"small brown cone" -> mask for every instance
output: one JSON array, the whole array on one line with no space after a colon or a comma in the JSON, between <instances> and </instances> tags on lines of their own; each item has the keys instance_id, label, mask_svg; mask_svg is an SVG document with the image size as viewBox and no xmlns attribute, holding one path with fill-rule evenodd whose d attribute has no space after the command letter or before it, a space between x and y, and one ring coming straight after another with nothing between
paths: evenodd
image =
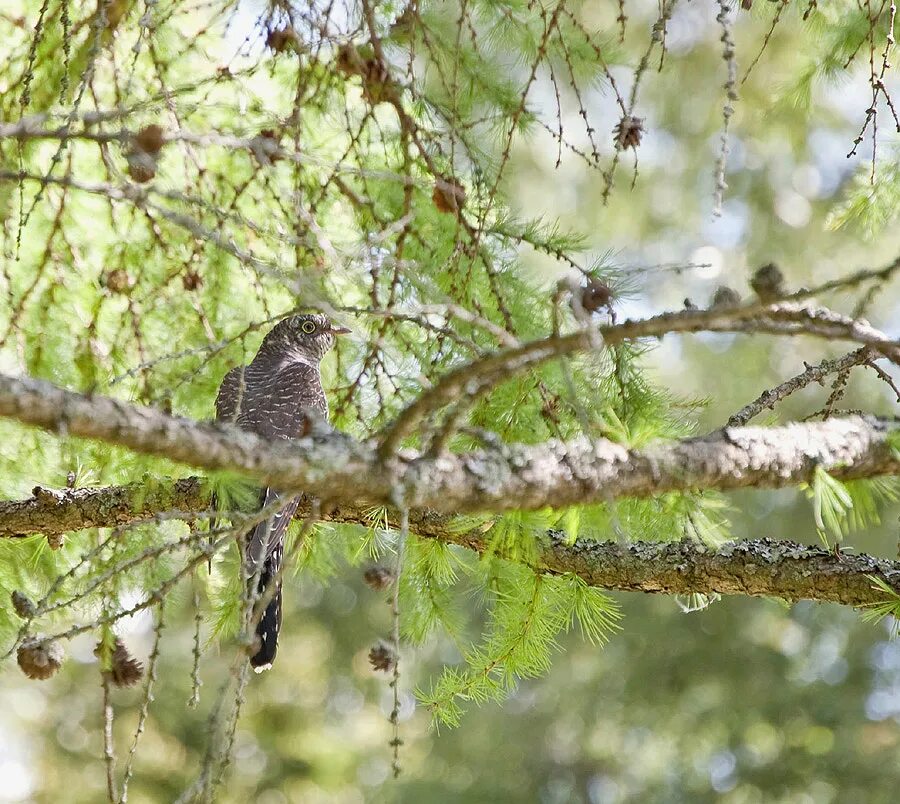
<instances>
[{"instance_id":1,"label":"small brown cone","mask_svg":"<svg viewBox=\"0 0 900 804\"><path fill-rule=\"evenodd\" d=\"M252 151L259 161L264 164L271 164L276 162L283 158L281 153L280 134L273 129L262 129L254 139L251 146Z\"/></svg>"},{"instance_id":2,"label":"small brown cone","mask_svg":"<svg viewBox=\"0 0 900 804\"><path fill-rule=\"evenodd\" d=\"M289 26L285 28L273 30L269 32L266 41L266 46L276 53L281 53L296 46L299 42L299 38L295 30Z\"/></svg>"},{"instance_id":3,"label":"small brown cone","mask_svg":"<svg viewBox=\"0 0 900 804\"><path fill-rule=\"evenodd\" d=\"M634 150L640 145L644 131L643 125L644 119L629 115L624 115L620 120L613 130L614 142L621 151L630 148Z\"/></svg>"},{"instance_id":4,"label":"small brown cone","mask_svg":"<svg viewBox=\"0 0 900 804\"><path fill-rule=\"evenodd\" d=\"M393 583L396 577L395 573L392 568L382 565L373 565L365 569L363 576L365 583L371 588L376 591L381 591L390 587Z\"/></svg>"},{"instance_id":5,"label":"small brown cone","mask_svg":"<svg viewBox=\"0 0 900 804\"><path fill-rule=\"evenodd\" d=\"M36 609L35 603L23 593L15 589L11 594L11 599L13 607L18 616L24 619L28 619L34 616Z\"/></svg>"},{"instance_id":6,"label":"small brown cone","mask_svg":"<svg viewBox=\"0 0 900 804\"><path fill-rule=\"evenodd\" d=\"M741 303L740 295L730 287L722 285L717 287L710 304L710 309L736 306Z\"/></svg>"},{"instance_id":7,"label":"small brown cone","mask_svg":"<svg viewBox=\"0 0 900 804\"><path fill-rule=\"evenodd\" d=\"M365 71L365 63L358 51L352 44L347 43L341 46L338 50L336 55L335 64L338 70L347 76L354 75L362 75Z\"/></svg>"},{"instance_id":8,"label":"small brown cone","mask_svg":"<svg viewBox=\"0 0 900 804\"><path fill-rule=\"evenodd\" d=\"M785 295L784 277L780 269L773 263L769 263L758 269L753 275L750 282L751 287L762 302L767 303L772 302Z\"/></svg>"},{"instance_id":9,"label":"small brown cone","mask_svg":"<svg viewBox=\"0 0 900 804\"><path fill-rule=\"evenodd\" d=\"M373 105L389 100L393 88L390 74L386 67L376 58L370 58L364 63L363 82L363 95Z\"/></svg>"},{"instance_id":10,"label":"small brown cone","mask_svg":"<svg viewBox=\"0 0 900 804\"><path fill-rule=\"evenodd\" d=\"M64 656L63 648L58 642L44 643L44 635L36 635L22 643L17 652L17 661L20 668L27 677L34 680L45 680L54 675L60 669Z\"/></svg>"},{"instance_id":11,"label":"small brown cone","mask_svg":"<svg viewBox=\"0 0 900 804\"><path fill-rule=\"evenodd\" d=\"M105 274L104 279L104 283L109 290L115 293L123 294L128 292L134 287L135 283L134 279L123 269L118 268Z\"/></svg>"},{"instance_id":12,"label":"small brown cone","mask_svg":"<svg viewBox=\"0 0 900 804\"><path fill-rule=\"evenodd\" d=\"M162 127L154 123L143 128L134 136L133 143L135 148L151 156L156 156L161 150L164 144L164 131Z\"/></svg>"},{"instance_id":13,"label":"small brown cone","mask_svg":"<svg viewBox=\"0 0 900 804\"><path fill-rule=\"evenodd\" d=\"M592 313L604 308L608 308L611 302L613 293L608 284L597 278L591 277L580 291L580 300L582 309L586 312Z\"/></svg>"},{"instance_id":14,"label":"small brown cone","mask_svg":"<svg viewBox=\"0 0 900 804\"><path fill-rule=\"evenodd\" d=\"M157 162L156 157L139 149L136 149L127 154L128 173L132 180L138 183L146 183L152 180L156 176Z\"/></svg>"},{"instance_id":15,"label":"small brown cone","mask_svg":"<svg viewBox=\"0 0 900 804\"><path fill-rule=\"evenodd\" d=\"M110 667L102 672L107 673L114 686L123 687L131 686L139 682L143 675L143 667L141 663L132 657L127 648L120 639L116 639L110 659ZM97 657L102 656L103 650L102 642L99 642L94 652Z\"/></svg>"},{"instance_id":16,"label":"small brown cone","mask_svg":"<svg viewBox=\"0 0 900 804\"><path fill-rule=\"evenodd\" d=\"M198 271L189 271L182 277L182 283L185 290L190 291L196 290L203 286L203 280Z\"/></svg>"},{"instance_id":17,"label":"small brown cone","mask_svg":"<svg viewBox=\"0 0 900 804\"><path fill-rule=\"evenodd\" d=\"M381 641L372 647L368 654L369 662L374 670L388 673L394 670L397 664L398 657L392 646L384 641Z\"/></svg>"},{"instance_id":18,"label":"small brown cone","mask_svg":"<svg viewBox=\"0 0 900 804\"><path fill-rule=\"evenodd\" d=\"M432 195L432 199L437 209L443 213L452 214L457 214L464 207L466 199L466 195L464 187L457 181L451 178L441 178L436 181Z\"/></svg>"}]
</instances>

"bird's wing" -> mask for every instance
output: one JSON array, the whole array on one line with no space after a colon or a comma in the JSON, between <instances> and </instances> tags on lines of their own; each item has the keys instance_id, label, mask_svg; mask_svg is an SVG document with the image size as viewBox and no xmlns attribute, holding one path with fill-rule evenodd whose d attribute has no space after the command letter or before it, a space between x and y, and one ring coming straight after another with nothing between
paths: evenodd
<instances>
[{"instance_id":1,"label":"bird's wing","mask_svg":"<svg viewBox=\"0 0 900 804\"><path fill-rule=\"evenodd\" d=\"M227 372L223 379L219 389L215 403L216 413L216 419L221 421L232 422L236 421L236 413L239 403L239 399L242 395L242 376L244 376L244 393L246 389L246 366L237 366Z\"/></svg>"},{"instance_id":2,"label":"bird's wing","mask_svg":"<svg viewBox=\"0 0 900 804\"><path fill-rule=\"evenodd\" d=\"M264 558L270 558L276 549L282 549L284 537L299 503L299 498L296 497L288 500L286 504L266 520L258 524L248 536L247 547L247 555L255 566ZM264 488L260 496L260 508L267 506L278 500L283 496L273 488Z\"/></svg>"},{"instance_id":3,"label":"bird's wing","mask_svg":"<svg viewBox=\"0 0 900 804\"><path fill-rule=\"evenodd\" d=\"M215 401L216 415L217 420L231 423L235 423L237 417L236 413L239 402L246 388L246 382L245 378L246 366L238 366L229 370L224 377L221 384ZM219 505L218 495L214 492L211 497L210 505L213 510L217 510ZM209 527L210 531L214 530L220 525L217 517L210 518Z\"/></svg>"}]
</instances>

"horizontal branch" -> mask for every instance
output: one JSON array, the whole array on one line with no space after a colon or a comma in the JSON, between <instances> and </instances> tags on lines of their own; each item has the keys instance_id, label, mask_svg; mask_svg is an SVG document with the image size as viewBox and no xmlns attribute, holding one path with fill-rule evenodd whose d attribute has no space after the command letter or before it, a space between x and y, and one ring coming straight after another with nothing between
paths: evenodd
<instances>
[{"instance_id":1,"label":"horizontal branch","mask_svg":"<svg viewBox=\"0 0 900 804\"><path fill-rule=\"evenodd\" d=\"M865 555L836 554L832 551L791 542L765 538L731 543L714 552L690 540L666 543L639 542L627 544L581 540L568 547L556 538L541 554L541 568L557 573L574 573L591 585L609 589L650 593L689 594L693 593L774 597L789 601L810 600L836 603L858 607L885 601L885 592L874 585L872 577L880 578L900 593L900 563Z\"/></svg>"},{"instance_id":2,"label":"horizontal branch","mask_svg":"<svg viewBox=\"0 0 900 804\"><path fill-rule=\"evenodd\" d=\"M158 483L137 482L119 486L74 488L59 490L36 486L28 500L0 501L0 537L17 538L39 533L52 537L88 528L125 526L145 519L149 519L162 512L175 510L187 514L203 512L210 505L210 497L202 478L190 477L173 481L169 480Z\"/></svg>"},{"instance_id":3,"label":"horizontal branch","mask_svg":"<svg viewBox=\"0 0 900 804\"><path fill-rule=\"evenodd\" d=\"M366 169L350 162L333 162L306 151L283 147L274 139L261 134L245 137L230 135L214 131L206 132L192 132L182 129L162 132L161 139L163 144L184 143L200 148L217 147L232 153L242 152L268 163L284 160L320 168L328 168L331 172L397 182L402 185L418 185L430 189L434 182L381 168ZM0 139L14 139L20 141L52 140L65 142L78 141L101 144L117 143L129 147L141 133L136 129L75 129L69 125L52 128L41 128L47 121L47 115L35 115L8 123L0 123ZM119 117L117 111L94 116L84 121L87 126ZM15 178L13 171L4 171L0 178ZM77 189L85 188L71 185Z\"/></svg>"},{"instance_id":4,"label":"horizontal branch","mask_svg":"<svg viewBox=\"0 0 900 804\"><path fill-rule=\"evenodd\" d=\"M667 492L703 489L778 488L809 481L818 467L843 480L900 474L900 458L893 446L900 432L900 422L853 416L774 427L728 428L703 437L654 444L642 449L631 449L609 440L580 438L568 442L552 441L537 445L502 445L460 454L418 455L382 458L375 447L320 425L307 437L293 441L269 441L229 425L196 422L100 395L88 396L64 390L45 381L0 376L0 415L66 435L97 439L206 469L238 471L259 482L289 491L303 491L325 501L357 506L398 503L450 513L535 509L605 502L622 497L645 497Z\"/></svg>"},{"instance_id":5,"label":"horizontal branch","mask_svg":"<svg viewBox=\"0 0 900 804\"><path fill-rule=\"evenodd\" d=\"M555 574L575 574L591 585L608 589L650 593L687 594L693 593L776 597L792 601L804 599L862 607L883 600L885 593L874 586L871 577L878 577L900 593L900 563L862 555L843 554L791 542L763 539L731 543L715 553L692 541L623 544L582 539L570 544L553 531L538 539L534 569ZM209 500L200 478L186 478L147 486L139 483L115 487L51 490L38 487L30 500L0 501L0 536L15 537L41 532L50 537L82 528L122 526L174 509L187 514L205 510ZM425 509L410 511L410 529L419 535L483 552L490 546L490 522L470 530L460 530L453 516ZM340 505L322 509L322 520L367 526L372 524L368 510ZM305 495L296 516L305 519L311 511L311 498Z\"/></svg>"}]
</instances>

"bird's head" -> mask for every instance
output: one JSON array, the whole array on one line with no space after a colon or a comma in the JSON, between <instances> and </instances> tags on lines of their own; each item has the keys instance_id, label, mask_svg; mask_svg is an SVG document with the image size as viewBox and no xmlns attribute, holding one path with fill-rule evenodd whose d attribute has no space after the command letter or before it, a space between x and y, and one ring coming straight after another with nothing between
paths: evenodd
<instances>
[{"instance_id":1,"label":"bird's head","mask_svg":"<svg viewBox=\"0 0 900 804\"><path fill-rule=\"evenodd\" d=\"M336 336L350 333L349 329L336 324L324 314L305 314L292 316L281 321L268 333L264 340L264 347L274 349L307 360L319 362L334 345Z\"/></svg>"}]
</instances>

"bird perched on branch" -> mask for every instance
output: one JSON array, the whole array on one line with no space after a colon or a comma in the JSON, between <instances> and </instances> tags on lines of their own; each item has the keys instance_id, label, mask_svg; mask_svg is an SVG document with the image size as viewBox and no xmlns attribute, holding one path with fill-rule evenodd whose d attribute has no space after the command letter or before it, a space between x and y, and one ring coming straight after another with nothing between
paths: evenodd
<instances>
[{"instance_id":1,"label":"bird perched on branch","mask_svg":"<svg viewBox=\"0 0 900 804\"><path fill-rule=\"evenodd\" d=\"M335 325L323 314L293 316L280 321L267 335L250 365L233 368L225 375L216 400L217 420L229 422L263 437L288 439L301 437L309 432L312 418L328 418L328 407L321 383L320 362L335 343L335 336L349 333L348 329ZM275 658L282 613L282 596L280 570L283 561L285 533L300 501L296 496L246 535L244 560L249 577L259 574L257 591L262 596L273 582L278 585L257 626L258 647L249 661L257 672L270 668ZM281 493L272 487L260 491L260 507L269 506L282 497Z\"/></svg>"}]
</instances>

